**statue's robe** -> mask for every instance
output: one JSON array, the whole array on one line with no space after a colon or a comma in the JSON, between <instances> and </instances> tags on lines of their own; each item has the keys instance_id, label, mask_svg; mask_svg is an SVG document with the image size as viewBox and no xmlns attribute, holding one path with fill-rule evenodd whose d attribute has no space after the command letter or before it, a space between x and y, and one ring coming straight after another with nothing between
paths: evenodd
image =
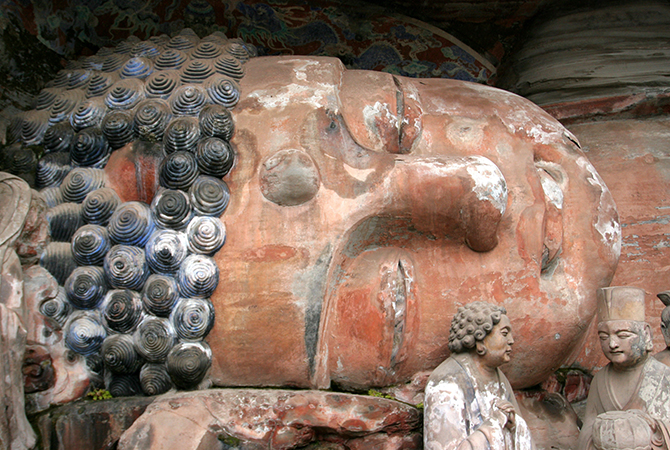
<instances>
[{"instance_id":1,"label":"statue's robe","mask_svg":"<svg viewBox=\"0 0 670 450\"><path fill-rule=\"evenodd\" d=\"M480 388L483 384L478 378L470 354L461 354L450 357L434 370L427 384L424 406L424 450L455 450L475 433L487 427L486 437L487 447L480 450L530 450L534 447L527 424L520 415L516 414L516 427L511 431L493 417L496 399L503 399L513 404L518 413L519 408L509 381L501 371L497 369L499 381L496 393Z\"/></svg>"},{"instance_id":2,"label":"statue's robe","mask_svg":"<svg viewBox=\"0 0 670 450\"><path fill-rule=\"evenodd\" d=\"M613 369L611 363L597 373L592 381L588 398L584 423L579 438L579 450L593 449L592 435L594 422L597 416L605 412L614 411L639 410L646 412L653 420L656 427L654 448L670 450L670 368L650 357L645 362L638 379L634 393L625 405L619 404L614 396L610 373Z\"/></svg>"},{"instance_id":3,"label":"statue's robe","mask_svg":"<svg viewBox=\"0 0 670 450\"><path fill-rule=\"evenodd\" d=\"M28 314L23 295L23 271L19 257L13 247L23 228L30 207L31 191L27 183L15 176L0 171L0 449L23 450L33 448L36 441L36 436L25 414L24 384L22 368L27 336L27 320Z\"/></svg>"},{"instance_id":4,"label":"statue's robe","mask_svg":"<svg viewBox=\"0 0 670 450\"><path fill-rule=\"evenodd\" d=\"M670 347L669 347L664 350L654 355L654 358L665 365L669 367L670 367Z\"/></svg>"}]
</instances>

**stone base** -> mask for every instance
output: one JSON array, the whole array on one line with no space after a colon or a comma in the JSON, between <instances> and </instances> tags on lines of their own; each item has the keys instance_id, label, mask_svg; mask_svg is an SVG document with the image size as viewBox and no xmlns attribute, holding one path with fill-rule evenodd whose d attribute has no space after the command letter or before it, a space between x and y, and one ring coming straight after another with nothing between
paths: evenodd
<instances>
[{"instance_id":1,"label":"stone base","mask_svg":"<svg viewBox=\"0 0 670 450\"><path fill-rule=\"evenodd\" d=\"M124 431L129 428L155 398L151 397L132 397L98 401L84 400L71 403L51 410L34 418L33 422L40 435L39 450L69 450L73 449L102 450L114 448L119 438Z\"/></svg>"},{"instance_id":2,"label":"stone base","mask_svg":"<svg viewBox=\"0 0 670 450\"><path fill-rule=\"evenodd\" d=\"M169 393L158 397L133 397L100 401L82 400L49 411L34 417L33 423L40 433L40 450L63 450L77 448L96 450L113 448L150 450L223 448L244 450L301 448L313 450L410 450L422 448L422 411L409 405L385 398L321 391L307 391L244 389L214 389L192 392ZM579 418L571 406L562 395L543 391L518 391L516 395L522 414L529 426L538 450L562 449L567 450L576 448Z\"/></svg>"},{"instance_id":3,"label":"stone base","mask_svg":"<svg viewBox=\"0 0 670 450\"><path fill-rule=\"evenodd\" d=\"M422 448L421 427L422 412L414 407L396 401L383 398L320 391L258 390L252 389L218 389L165 395L158 398L136 422L120 438L118 449L169 450L222 448L233 448L243 450L272 449L290 449L312 445L314 449L320 448L360 450L364 449L409 450Z\"/></svg>"}]
</instances>

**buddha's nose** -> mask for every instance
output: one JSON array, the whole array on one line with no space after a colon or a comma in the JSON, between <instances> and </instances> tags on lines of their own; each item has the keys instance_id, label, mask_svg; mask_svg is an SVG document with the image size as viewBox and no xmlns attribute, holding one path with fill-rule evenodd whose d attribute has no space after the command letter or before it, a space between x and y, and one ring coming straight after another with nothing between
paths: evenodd
<instances>
[{"instance_id":1,"label":"buddha's nose","mask_svg":"<svg viewBox=\"0 0 670 450\"><path fill-rule=\"evenodd\" d=\"M464 240L469 247L476 251L489 251L497 245L497 229L506 207L508 194L506 182L500 169L490 160L482 156L462 157L414 157L410 155L398 156L395 167L386 183L385 212L400 217L410 217L413 225L417 231L438 237L445 237Z\"/></svg>"}]
</instances>

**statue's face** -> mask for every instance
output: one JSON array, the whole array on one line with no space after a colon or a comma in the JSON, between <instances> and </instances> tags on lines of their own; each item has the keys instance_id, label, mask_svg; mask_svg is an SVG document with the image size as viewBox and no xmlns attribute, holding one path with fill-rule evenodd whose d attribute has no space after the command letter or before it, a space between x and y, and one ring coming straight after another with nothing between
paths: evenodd
<instances>
[{"instance_id":1,"label":"statue's face","mask_svg":"<svg viewBox=\"0 0 670 450\"><path fill-rule=\"evenodd\" d=\"M668 314L668 318L667 316L665 321L663 315L662 318L661 323L660 325L662 334L664 338L666 345L666 346L670 347L670 314Z\"/></svg>"},{"instance_id":2,"label":"statue's face","mask_svg":"<svg viewBox=\"0 0 670 450\"><path fill-rule=\"evenodd\" d=\"M327 386L332 382L354 388L400 383L418 371L432 369L448 356L448 324L459 306L478 299L505 305L515 331L517 350L505 370L515 387L536 384L576 355L595 310L595 289L610 283L620 249L620 228L611 195L568 131L537 107L518 96L485 86L443 79L410 79L377 72L345 70L337 59L276 57L253 59L246 63L240 103L234 108L237 164L225 179L231 190L231 203L222 217L228 231L226 246L215 256L222 278L212 298L218 319L208 339L214 353L212 374L217 384Z\"/></svg>"},{"instance_id":3,"label":"statue's face","mask_svg":"<svg viewBox=\"0 0 670 450\"><path fill-rule=\"evenodd\" d=\"M598 323L598 330L602 351L615 367L625 368L637 366L648 353L650 338L648 331L648 325L644 323L627 320L614 320Z\"/></svg>"},{"instance_id":4,"label":"statue's face","mask_svg":"<svg viewBox=\"0 0 670 450\"><path fill-rule=\"evenodd\" d=\"M512 347L514 340L512 333L511 324L509 319L506 315L502 315L500 322L494 326L490 333L481 341L481 345L487 350L484 354L480 356L485 366L492 368L498 367L505 363L510 362L511 359Z\"/></svg>"},{"instance_id":5,"label":"statue's face","mask_svg":"<svg viewBox=\"0 0 670 450\"><path fill-rule=\"evenodd\" d=\"M611 281L620 250L620 228L611 195L568 131L539 108L517 96L489 87L451 80L402 78L385 73L347 70L333 58L272 57L253 59L246 63L239 104L234 108L236 165L225 179L231 190L230 204L222 217L227 229L227 242L215 257L222 276L212 299L218 319L208 338L214 357L211 374L216 385L327 387L332 383L352 389L403 383L418 371L432 369L448 356L449 322L459 306L478 299L505 305L519 345L505 371L516 387L535 385L576 355L595 310L595 291Z\"/></svg>"}]
</instances>

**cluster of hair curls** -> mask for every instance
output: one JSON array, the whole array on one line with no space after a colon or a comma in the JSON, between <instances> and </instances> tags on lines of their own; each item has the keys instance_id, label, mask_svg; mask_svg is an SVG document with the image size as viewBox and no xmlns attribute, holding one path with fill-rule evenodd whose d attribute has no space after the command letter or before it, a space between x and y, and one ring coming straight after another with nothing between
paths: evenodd
<instances>
[{"instance_id":1,"label":"cluster of hair curls","mask_svg":"<svg viewBox=\"0 0 670 450\"><path fill-rule=\"evenodd\" d=\"M459 308L452 321L448 345L449 350L453 353L460 353L474 348L477 341L481 341L490 333L494 326L500 322L502 315L508 313L504 307L483 302L473 302Z\"/></svg>"}]
</instances>

